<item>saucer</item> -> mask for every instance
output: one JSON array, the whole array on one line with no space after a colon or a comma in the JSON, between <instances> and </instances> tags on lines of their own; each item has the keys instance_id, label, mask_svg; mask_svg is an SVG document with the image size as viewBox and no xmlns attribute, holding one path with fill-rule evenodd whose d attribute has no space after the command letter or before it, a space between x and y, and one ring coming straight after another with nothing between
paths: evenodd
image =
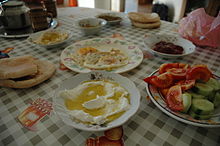
<instances>
[{"instance_id":1,"label":"saucer","mask_svg":"<svg viewBox=\"0 0 220 146\"><path fill-rule=\"evenodd\" d=\"M7 30L2 26L0 26L0 37L7 38L22 38L30 36L33 32L34 34L34 29L33 31L32 27L28 27L21 29L16 29L16 31L14 30ZM58 26L58 21L54 19L53 20L50 24L50 27L47 29L56 28L57 24Z\"/></svg>"}]
</instances>

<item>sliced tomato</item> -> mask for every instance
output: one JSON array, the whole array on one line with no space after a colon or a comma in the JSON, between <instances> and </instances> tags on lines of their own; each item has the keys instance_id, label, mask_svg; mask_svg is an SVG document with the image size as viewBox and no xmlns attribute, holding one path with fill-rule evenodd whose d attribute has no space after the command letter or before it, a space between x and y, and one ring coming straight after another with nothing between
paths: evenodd
<instances>
[{"instance_id":1,"label":"sliced tomato","mask_svg":"<svg viewBox=\"0 0 220 146\"><path fill-rule=\"evenodd\" d=\"M189 69L190 67L190 65L189 64L179 63L179 67L177 68Z\"/></svg>"},{"instance_id":2,"label":"sliced tomato","mask_svg":"<svg viewBox=\"0 0 220 146\"><path fill-rule=\"evenodd\" d=\"M161 74L151 79L151 84L152 84L157 87L160 88L166 88L170 87L173 83L173 79L171 74L167 73L162 73L164 74Z\"/></svg>"},{"instance_id":3,"label":"sliced tomato","mask_svg":"<svg viewBox=\"0 0 220 146\"><path fill-rule=\"evenodd\" d=\"M201 80L205 82L206 82L212 77L212 73L211 72L206 65L198 65L194 66L190 69L187 71L186 79L189 80L194 80L192 79L197 80Z\"/></svg>"},{"instance_id":4,"label":"sliced tomato","mask_svg":"<svg viewBox=\"0 0 220 146\"><path fill-rule=\"evenodd\" d=\"M169 90L169 88L162 88L164 89L160 89L160 93L166 98L166 96Z\"/></svg>"},{"instance_id":5,"label":"sliced tomato","mask_svg":"<svg viewBox=\"0 0 220 146\"><path fill-rule=\"evenodd\" d=\"M179 85L174 85L176 86L172 86L169 90L167 94L166 99L168 106L171 110L178 111L182 111L184 107L183 108L182 93L181 86Z\"/></svg>"},{"instance_id":6,"label":"sliced tomato","mask_svg":"<svg viewBox=\"0 0 220 146\"><path fill-rule=\"evenodd\" d=\"M192 88L195 84L195 80L182 80L178 82L177 81L177 85L180 85L182 90L184 90L184 91Z\"/></svg>"},{"instance_id":7,"label":"sliced tomato","mask_svg":"<svg viewBox=\"0 0 220 146\"><path fill-rule=\"evenodd\" d=\"M159 73L161 74L166 72L168 70L172 68L178 68L179 64L180 63L164 63L166 64L162 64L159 69Z\"/></svg>"},{"instance_id":8,"label":"sliced tomato","mask_svg":"<svg viewBox=\"0 0 220 146\"><path fill-rule=\"evenodd\" d=\"M145 77L144 81L150 84L152 84L152 79L158 76L151 76L146 78Z\"/></svg>"},{"instance_id":9,"label":"sliced tomato","mask_svg":"<svg viewBox=\"0 0 220 146\"><path fill-rule=\"evenodd\" d=\"M170 69L166 72L168 72L172 75L174 80L182 80L186 78L187 69L181 68L174 68Z\"/></svg>"},{"instance_id":10,"label":"sliced tomato","mask_svg":"<svg viewBox=\"0 0 220 146\"><path fill-rule=\"evenodd\" d=\"M172 75L171 75L168 73L165 73L161 74L157 76L151 76L144 79L144 81L159 88L166 88L170 87L173 83L173 80Z\"/></svg>"},{"instance_id":11,"label":"sliced tomato","mask_svg":"<svg viewBox=\"0 0 220 146\"><path fill-rule=\"evenodd\" d=\"M166 64L162 64L159 69L159 73L161 74L168 71L169 69L176 68L181 68L186 69L190 68L190 65L182 63L164 63Z\"/></svg>"}]
</instances>

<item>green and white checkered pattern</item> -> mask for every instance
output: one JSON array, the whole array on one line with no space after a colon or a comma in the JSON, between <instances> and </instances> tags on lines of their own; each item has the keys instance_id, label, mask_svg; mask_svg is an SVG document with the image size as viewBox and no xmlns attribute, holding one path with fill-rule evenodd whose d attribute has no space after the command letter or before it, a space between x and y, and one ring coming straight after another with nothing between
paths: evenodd
<instances>
[{"instance_id":1,"label":"green and white checkered pattern","mask_svg":"<svg viewBox=\"0 0 220 146\"><path fill-rule=\"evenodd\" d=\"M9 145L13 146L20 145L24 146L37 145L41 146L52 145L57 146L61 145L70 146L84 145L87 138L103 135L103 132L89 132L78 130L66 125L53 112L51 115L44 118L37 124L38 130L34 132L28 130L19 124L16 118L24 109L28 107L30 102L40 97L52 101L54 90L58 88L59 84L64 80L65 80L77 74L71 71L63 71L59 70L60 55L63 48L47 49L31 45L24 39L8 39L0 38L0 48L1 50L8 47L14 47L15 49L9 53L10 57L30 54L37 58L44 60L48 60L56 64L57 70L53 77L39 85L28 89L13 89L0 87L0 145ZM150 145L154 146L163 145L165 146L178 145L182 146L187 145L197 146L202 145L212 146L220 144L220 139L219 128L202 128L196 127L182 123L166 115L157 108L153 103L146 99L147 94L145 88L145 84L142 80L159 67L162 63L173 62L180 62L192 64L207 64L209 67L215 74L220 75L220 48L216 49L207 47L205 48L197 48L195 53L189 56L183 58L173 59L165 59L146 54L144 54L152 57L145 58L140 66L122 75L128 78L134 82L141 93L142 98L140 107L137 113L123 125L124 131L125 146L143 146ZM69 30L73 32L73 36L72 43L76 41L96 37L108 37L115 33L120 33L124 36L126 40L134 43L144 50L143 40L146 33L148 35L157 33L174 34L179 35L173 30L177 29L177 25L172 23L162 21L161 27L157 29L142 29L131 26L130 22L126 17L120 26L105 26L99 36L83 36L80 31L75 25L76 21L81 18L92 17L102 12L107 12L104 10L98 9L76 8L60 8L58 11L58 20L61 28Z\"/></svg>"}]
</instances>

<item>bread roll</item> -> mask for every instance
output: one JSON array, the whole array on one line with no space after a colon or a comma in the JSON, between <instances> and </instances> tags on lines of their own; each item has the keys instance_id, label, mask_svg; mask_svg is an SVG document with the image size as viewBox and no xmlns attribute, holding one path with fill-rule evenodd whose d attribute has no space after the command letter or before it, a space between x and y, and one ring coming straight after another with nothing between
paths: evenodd
<instances>
[{"instance_id":1,"label":"bread roll","mask_svg":"<svg viewBox=\"0 0 220 146\"><path fill-rule=\"evenodd\" d=\"M16 79L1 79L0 82L0 86L14 88L28 88L36 85L39 84L48 79L53 75L55 71L55 65L47 61L43 61L37 60L35 61L38 68L37 73L35 75L27 76L22 78Z\"/></svg>"},{"instance_id":2,"label":"bread roll","mask_svg":"<svg viewBox=\"0 0 220 146\"><path fill-rule=\"evenodd\" d=\"M160 27L161 23L160 21L153 23L141 23L133 21L132 20L132 24L137 27L140 28L142 28L151 29Z\"/></svg>"},{"instance_id":3,"label":"bread roll","mask_svg":"<svg viewBox=\"0 0 220 146\"><path fill-rule=\"evenodd\" d=\"M130 12L129 14L128 12L128 17L133 21L143 23L151 23L160 21L160 18L158 14L156 13L142 13L134 12Z\"/></svg>"},{"instance_id":4,"label":"bread roll","mask_svg":"<svg viewBox=\"0 0 220 146\"><path fill-rule=\"evenodd\" d=\"M24 56L22 56L11 58L5 58L0 60L0 79L18 78L25 76L30 75L37 73L37 66L33 57L28 55Z\"/></svg>"}]
</instances>

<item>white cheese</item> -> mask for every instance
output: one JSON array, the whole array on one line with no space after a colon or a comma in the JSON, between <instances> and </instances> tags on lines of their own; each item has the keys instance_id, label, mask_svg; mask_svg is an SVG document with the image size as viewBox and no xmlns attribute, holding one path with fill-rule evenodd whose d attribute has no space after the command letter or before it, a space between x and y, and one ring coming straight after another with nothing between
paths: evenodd
<instances>
[{"instance_id":1,"label":"white cheese","mask_svg":"<svg viewBox=\"0 0 220 146\"><path fill-rule=\"evenodd\" d=\"M87 109L91 110L101 108L104 106L105 106L106 100L102 97L98 97L98 98L88 101L82 104L84 108L85 107Z\"/></svg>"},{"instance_id":2,"label":"white cheese","mask_svg":"<svg viewBox=\"0 0 220 146\"><path fill-rule=\"evenodd\" d=\"M76 90L63 90L65 91L61 91L59 94L61 98L66 99L72 99L76 98L78 94L74 91Z\"/></svg>"},{"instance_id":3,"label":"white cheese","mask_svg":"<svg viewBox=\"0 0 220 146\"><path fill-rule=\"evenodd\" d=\"M75 98L82 93L82 91L89 87L91 84L96 85L103 85L104 87L104 82L102 81L99 81L95 82L88 82L81 84L75 88L71 89L72 90L68 90L64 89L66 90L60 92L59 94L62 98L67 99L73 99ZM94 92L92 91L88 94L93 94Z\"/></svg>"},{"instance_id":4,"label":"white cheese","mask_svg":"<svg viewBox=\"0 0 220 146\"><path fill-rule=\"evenodd\" d=\"M102 116L98 116L94 117L87 113L81 110L73 110L72 112L71 110L69 114L74 118L80 121L84 122L88 122L94 124L101 124L105 122L105 118Z\"/></svg>"},{"instance_id":5,"label":"white cheese","mask_svg":"<svg viewBox=\"0 0 220 146\"><path fill-rule=\"evenodd\" d=\"M101 81L96 81L92 82L86 82L81 84L75 88L70 90L65 90L61 92L60 91L60 96L65 99L67 98L69 99L73 99L77 97L79 95L88 87L92 85L100 85L104 86L104 91L105 89L106 94L102 96L96 95L96 98L85 102L81 105L88 110L92 110L102 108L104 108L104 114L97 116L93 116L88 113L87 113L82 110L69 110L70 112L70 116L71 116L76 119L83 122L95 124L103 124L106 120L107 122L107 117L108 117L121 112L126 111L130 108L130 105L128 100L127 97L129 93L122 87L119 86L115 87L115 85L109 82ZM121 96L118 101L109 98L114 96L116 92L122 92ZM89 91L88 95L91 95L95 93L94 91Z\"/></svg>"},{"instance_id":6,"label":"white cheese","mask_svg":"<svg viewBox=\"0 0 220 146\"><path fill-rule=\"evenodd\" d=\"M130 108L130 105L127 98L123 97L120 97L119 102L117 103L115 102L111 104L107 104L106 110L106 114L103 116L107 117L121 112L126 111Z\"/></svg>"}]
</instances>

